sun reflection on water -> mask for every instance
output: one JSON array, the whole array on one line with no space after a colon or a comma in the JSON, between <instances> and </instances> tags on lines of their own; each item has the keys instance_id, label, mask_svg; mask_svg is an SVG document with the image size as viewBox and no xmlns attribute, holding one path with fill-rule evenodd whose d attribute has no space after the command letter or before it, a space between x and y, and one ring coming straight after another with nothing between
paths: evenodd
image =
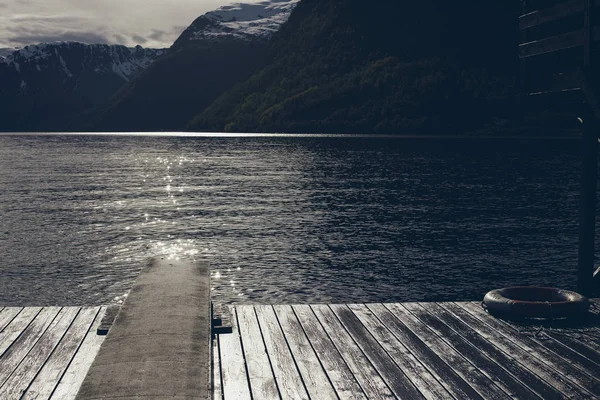
<instances>
[{"instance_id":1,"label":"sun reflection on water","mask_svg":"<svg viewBox=\"0 0 600 400\"><path fill-rule=\"evenodd\" d=\"M350 300L381 301L427 298L432 292L464 298L481 287L482 277L495 286L502 286L508 269L515 276L568 287L574 281L569 273L576 246L577 179L573 179L577 157L563 152L521 157L504 150L478 154L447 151L431 156L431 148L408 150L382 142L329 139L292 139L290 135L279 139L100 138L0 138L1 219L0 232L0 297L5 305L18 304L24 297L53 304L100 304L122 300L149 256L207 261L211 264L213 299L218 302L346 302Z\"/></svg>"}]
</instances>

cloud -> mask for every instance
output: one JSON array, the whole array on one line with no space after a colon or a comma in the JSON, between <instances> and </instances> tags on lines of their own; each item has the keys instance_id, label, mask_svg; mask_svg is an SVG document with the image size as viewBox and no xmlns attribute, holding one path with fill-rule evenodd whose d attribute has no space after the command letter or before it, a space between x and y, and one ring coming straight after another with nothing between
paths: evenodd
<instances>
[{"instance_id":1,"label":"cloud","mask_svg":"<svg viewBox=\"0 0 600 400\"><path fill-rule=\"evenodd\" d=\"M16 23L34 24L37 23L60 24L82 24L89 21L89 19L77 16L63 15L47 15L25 14L15 14L9 17L9 21Z\"/></svg>"},{"instance_id":2,"label":"cloud","mask_svg":"<svg viewBox=\"0 0 600 400\"><path fill-rule=\"evenodd\" d=\"M145 38L139 35L135 34L133 34L132 37L133 40L138 44L142 45L149 41Z\"/></svg>"},{"instance_id":3,"label":"cloud","mask_svg":"<svg viewBox=\"0 0 600 400\"><path fill-rule=\"evenodd\" d=\"M164 38L167 34L168 33L162 30L153 29L152 32L148 37L153 40L160 41L164 39Z\"/></svg>"},{"instance_id":4,"label":"cloud","mask_svg":"<svg viewBox=\"0 0 600 400\"><path fill-rule=\"evenodd\" d=\"M115 39L111 41L109 41L109 43L113 43L122 44L128 43L129 39L125 36L119 33L115 33L111 36Z\"/></svg>"},{"instance_id":5,"label":"cloud","mask_svg":"<svg viewBox=\"0 0 600 400\"><path fill-rule=\"evenodd\" d=\"M94 32L57 32L53 33L49 32L41 32L37 34L28 34L26 33L8 37L9 41L19 46L23 46L34 43L62 41L73 41L92 44L97 43L107 43L107 37L101 34Z\"/></svg>"},{"instance_id":6,"label":"cloud","mask_svg":"<svg viewBox=\"0 0 600 400\"><path fill-rule=\"evenodd\" d=\"M199 16L218 7L240 0L179 0L175 2L166 2L162 0L113 0L93 1L71 0L0 0L0 48L18 46L37 43L41 41L74 40L97 43L120 44L131 46L142 44L146 47L162 48L171 46L184 29ZM243 0L250 3L260 0Z\"/></svg>"}]
</instances>

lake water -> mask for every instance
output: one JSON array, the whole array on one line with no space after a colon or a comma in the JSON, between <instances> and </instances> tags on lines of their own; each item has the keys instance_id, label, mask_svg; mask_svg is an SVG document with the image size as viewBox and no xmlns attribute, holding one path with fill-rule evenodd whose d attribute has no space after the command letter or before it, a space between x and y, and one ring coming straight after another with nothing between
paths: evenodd
<instances>
[{"instance_id":1,"label":"lake water","mask_svg":"<svg viewBox=\"0 0 600 400\"><path fill-rule=\"evenodd\" d=\"M578 147L576 141L429 139L425 140L357 137L207 136L196 137L0 135L0 305L97 304L118 301L128 291L147 258L154 255L208 260L213 270L213 300L221 302L259 303L360 302L479 299L489 289L516 284L546 284L575 289L577 255L579 179Z\"/></svg>"}]
</instances>

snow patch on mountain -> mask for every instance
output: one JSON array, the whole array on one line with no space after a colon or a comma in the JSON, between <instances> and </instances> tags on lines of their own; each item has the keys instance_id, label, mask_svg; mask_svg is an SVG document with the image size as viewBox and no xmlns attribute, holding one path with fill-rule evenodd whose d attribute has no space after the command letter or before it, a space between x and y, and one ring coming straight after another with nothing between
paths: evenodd
<instances>
[{"instance_id":1,"label":"snow patch on mountain","mask_svg":"<svg viewBox=\"0 0 600 400\"><path fill-rule=\"evenodd\" d=\"M267 0L256 3L250 4L237 3L219 8L200 17L191 25L183 35L188 40L193 40L234 38L246 40L265 40L270 38L288 19L291 13L300 0Z\"/></svg>"},{"instance_id":2,"label":"snow patch on mountain","mask_svg":"<svg viewBox=\"0 0 600 400\"><path fill-rule=\"evenodd\" d=\"M27 46L15 49L0 49L0 68L3 64L13 68L18 72L25 69L30 73L39 73L50 70L59 71L63 76L70 78L85 71L92 71L99 74L113 73L127 81L154 62L166 50L145 49L139 46L133 48L117 45L95 44L86 44L75 42L54 42Z\"/></svg>"}]
</instances>

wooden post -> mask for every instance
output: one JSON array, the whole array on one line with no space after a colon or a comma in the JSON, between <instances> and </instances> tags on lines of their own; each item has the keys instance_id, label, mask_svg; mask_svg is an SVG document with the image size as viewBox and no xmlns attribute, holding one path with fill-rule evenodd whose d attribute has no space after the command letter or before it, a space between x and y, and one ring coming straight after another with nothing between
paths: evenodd
<instances>
[{"instance_id":1,"label":"wooden post","mask_svg":"<svg viewBox=\"0 0 600 400\"><path fill-rule=\"evenodd\" d=\"M594 257L596 202L597 170L597 149L598 143L596 127L592 113L587 112L584 122L584 131L582 141L582 168L581 191L580 216L579 254L578 269L578 292L587 296L591 296L593 289L592 281L594 270Z\"/></svg>"},{"instance_id":2,"label":"wooden post","mask_svg":"<svg viewBox=\"0 0 600 400\"><path fill-rule=\"evenodd\" d=\"M588 78L588 73L594 63L592 58L593 28L594 24L593 17L593 0L585 0L584 17L584 68L581 75L582 88L586 96L588 104L584 113L582 148L582 170L580 216L579 256L578 267L578 291L587 296L591 296L594 290L593 279L595 267L594 266L596 202L597 170L597 157L598 137L596 117L599 113L595 90L591 82Z\"/></svg>"}]
</instances>

